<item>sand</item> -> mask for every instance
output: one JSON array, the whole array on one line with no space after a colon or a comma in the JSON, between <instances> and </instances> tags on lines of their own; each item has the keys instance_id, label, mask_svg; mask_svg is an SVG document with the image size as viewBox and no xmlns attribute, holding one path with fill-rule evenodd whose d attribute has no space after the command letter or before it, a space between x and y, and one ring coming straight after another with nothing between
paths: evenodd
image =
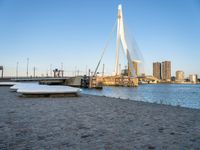
<instances>
[{"instance_id":1,"label":"sand","mask_svg":"<svg viewBox=\"0 0 200 150\"><path fill-rule=\"evenodd\" d=\"M10 92L9 87L0 87L0 149L17 149L21 150L26 149L30 149L37 150L41 149L82 150L113 150L154 149L200 149L200 110L163 105L119 99L86 95L82 95L78 97L52 98L30 98L18 97L17 93Z\"/></svg>"}]
</instances>

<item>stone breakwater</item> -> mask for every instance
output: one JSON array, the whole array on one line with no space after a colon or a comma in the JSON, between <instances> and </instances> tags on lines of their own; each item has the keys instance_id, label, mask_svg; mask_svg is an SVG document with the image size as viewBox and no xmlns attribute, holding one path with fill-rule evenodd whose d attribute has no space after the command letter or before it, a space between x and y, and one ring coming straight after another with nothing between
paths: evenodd
<instances>
[{"instance_id":1,"label":"stone breakwater","mask_svg":"<svg viewBox=\"0 0 200 150\"><path fill-rule=\"evenodd\" d=\"M0 87L0 149L17 149L21 150L26 149L48 149L91 150L121 150L144 149L200 149L200 110L154 104L112 98L84 95L80 97L52 98L26 98L18 97L16 93L9 91L9 87Z\"/></svg>"}]
</instances>

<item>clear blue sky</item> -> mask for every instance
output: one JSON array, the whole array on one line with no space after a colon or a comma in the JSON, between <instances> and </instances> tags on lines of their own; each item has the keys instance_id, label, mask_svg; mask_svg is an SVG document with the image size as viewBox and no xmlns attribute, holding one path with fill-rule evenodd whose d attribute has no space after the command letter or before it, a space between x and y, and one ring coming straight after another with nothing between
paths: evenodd
<instances>
[{"instance_id":1,"label":"clear blue sky","mask_svg":"<svg viewBox=\"0 0 200 150\"><path fill-rule=\"evenodd\" d=\"M0 0L0 65L3 65L5 69L5 75L15 75L16 63L19 62L19 75L26 75L26 61L28 57L30 61L29 70L29 75L33 74L33 66L37 68L37 75L46 74L52 63L52 68L60 67L62 62L66 72L73 72L76 68L85 72L86 67L94 70L103 48L117 16L117 5L122 3L124 19L129 28L129 30L136 40L145 60L145 74L152 74L152 62L168 60L172 61L172 76L178 70L183 70L186 75L194 73L200 75L200 0L117 0L38 0ZM107 73L114 71L115 51L116 42L114 38L107 51L103 60L105 64Z\"/></svg>"}]
</instances>

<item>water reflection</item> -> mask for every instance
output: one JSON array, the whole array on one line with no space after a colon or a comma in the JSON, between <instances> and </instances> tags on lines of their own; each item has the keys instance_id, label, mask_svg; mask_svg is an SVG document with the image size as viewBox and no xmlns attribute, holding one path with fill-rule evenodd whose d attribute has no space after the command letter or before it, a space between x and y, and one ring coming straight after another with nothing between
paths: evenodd
<instances>
[{"instance_id":1,"label":"water reflection","mask_svg":"<svg viewBox=\"0 0 200 150\"><path fill-rule=\"evenodd\" d=\"M140 101L155 103L177 106L200 109L200 85L191 85L171 84L146 84L144 85L140 85L140 86L136 88L128 87L104 87L103 90L87 89L83 89L83 93L102 96L112 97Z\"/></svg>"}]
</instances>

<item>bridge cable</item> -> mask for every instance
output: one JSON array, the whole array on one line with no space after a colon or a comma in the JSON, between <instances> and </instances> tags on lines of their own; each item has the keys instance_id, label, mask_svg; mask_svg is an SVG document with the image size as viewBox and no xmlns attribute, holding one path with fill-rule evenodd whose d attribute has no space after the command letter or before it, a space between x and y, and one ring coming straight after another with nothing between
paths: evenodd
<instances>
[{"instance_id":1,"label":"bridge cable","mask_svg":"<svg viewBox=\"0 0 200 150\"><path fill-rule=\"evenodd\" d=\"M109 35L109 37L106 42L105 47L104 45L103 51L101 55L100 60L99 60L96 68L93 76L96 76L97 72L98 69L103 57L106 50L112 37L112 35L114 31L115 27L117 23L117 20L116 20Z\"/></svg>"}]
</instances>

